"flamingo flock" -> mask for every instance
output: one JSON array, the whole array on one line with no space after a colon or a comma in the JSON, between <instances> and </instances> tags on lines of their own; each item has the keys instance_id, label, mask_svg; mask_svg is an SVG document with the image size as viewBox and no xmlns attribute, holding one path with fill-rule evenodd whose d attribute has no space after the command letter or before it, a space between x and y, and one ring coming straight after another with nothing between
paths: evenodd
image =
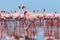
<instances>
[{"instance_id":1,"label":"flamingo flock","mask_svg":"<svg viewBox=\"0 0 60 40\"><path fill-rule=\"evenodd\" d=\"M0 11L0 39L3 40L1 39L3 34L4 35L4 38L10 39L9 38L13 40L17 39L16 40L23 40L19 38L24 38L22 35L24 35L25 36L25 40L35 40L35 39L33 39L36 35L35 34L38 34L38 32L36 32L38 30L36 29L38 26L39 25L40 28L42 26L44 25L44 20L47 20L45 21L46 24L45 24L46 30L45 30L46 32L50 32L48 34L51 35L48 37L45 35L44 37L45 37L45 40L46 40L46 39L49 38L48 40L50 40L50 38L54 38L51 36L52 34L51 34L52 33L52 28L54 24L55 24L55 27L57 25L57 27L56 27L57 29L56 30L58 31L58 27L60 27L60 23L59 23L60 22L60 14L59 13L57 14L56 13L46 13L45 9L42 10L44 11L43 13L39 12L39 10L37 10L37 12L35 12L35 10L33 10L33 12L30 12L26 9L26 6L22 6L22 9L24 13L22 13L20 12L21 6L20 5L18 5L18 11L13 12L11 11L11 12L4 11L4 10ZM9 29L12 30L12 29L10 29L12 24L14 26L14 28L11 35L11 33L9 34L9 31L6 31L9 30ZM55 23L53 23L53 20L55 21ZM11 24L12 21L14 22ZM24 30L21 32L21 30ZM56 21L55 19L57 19ZM55 23L57 23L56 25ZM51 29L49 30L49 28ZM53 40L53 39L51 39L51 40ZM57 21L57 20L59 20ZM20 35L20 34L22 34ZM43 23L42 22L43 22ZM11 24L11 25L10 24ZM44 27L43 27L44 28ZM48 30L48 31L47 31ZM51 37L50 37L51 36ZM47 38L46 37L47 37Z\"/></svg>"},{"instance_id":2,"label":"flamingo flock","mask_svg":"<svg viewBox=\"0 0 60 40\"><path fill-rule=\"evenodd\" d=\"M51 13L45 13L45 9L44 8L44 13L40 13L38 10L38 13L36 12L37 13L33 12L29 12L26 8L26 6L23 6L22 8L24 13L25 14L21 14L20 10L21 8L19 5L18 7L18 11L16 12L17 11L13 12L9 12L11 13L6 12L5 14L4 10L0 11L0 18L6 19L12 17L13 19L18 18L26 17L27 21L28 20L38 19L42 17L43 18L49 18L53 19L56 18L60 18L60 14L58 13L59 14Z\"/></svg>"}]
</instances>

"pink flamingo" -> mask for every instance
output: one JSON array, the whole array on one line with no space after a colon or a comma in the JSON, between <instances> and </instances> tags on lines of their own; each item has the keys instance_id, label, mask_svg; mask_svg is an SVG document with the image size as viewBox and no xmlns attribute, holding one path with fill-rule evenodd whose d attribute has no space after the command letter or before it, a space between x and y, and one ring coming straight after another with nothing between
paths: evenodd
<instances>
[{"instance_id":1,"label":"pink flamingo","mask_svg":"<svg viewBox=\"0 0 60 40\"><path fill-rule=\"evenodd\" d=\"M19 40L19 39L21 35L20 35L20 31L17 31L17 28L19 28L19 30L20 30L21 26L23 26L24 24L22 24L23 23L23 20L20 20L24 18L24 15L20 13L20 6L18 5L18 11L13 14L13 19L15 19L14 21L14 36L17 40ZM18 21L19 21L19 27L18 27ZM21 24L20 21L22 22ZM17 33L17 35L15 33ZM18 18L16 19L16 18ZM18 20L17 19L18 19ZM23 28L23 27L22 27Z\"/></svg>"},{"instance_id":2,"label":"pink flamingo","mask_svg":"<svg viewBox=\"0 0 60 40\"><path fill-rule=\"evenodd\" d=\"M18 12L15 12L13 15L13 17L14 19L20 17L20 7L19 5Z\"/></svg>"},{"instance_id":3,"label":"pink flamingo","mask_svg":"<svg viewBox=\"0 0 60 40\"><path fill-rule=\"evenodd\" d=\"M37 16L40 20L42 18L43 20L43 15L40 11L39 13L39 10L37 10Z\"/></svg>"},{"instance_id":4,"label":"pink flamingo","mask_svg":"<svg viewBox=\"0 0 60 40\"><path fill-rule=\"evenodd\" d=\"M6 19L10 18L10 14L8 13L6 13L5 16Z\"/></svg>"},{"instance_id":5,"label":"pink flamingo","mask_svg":"<svg viewBox=\"0 0 60 40\"><path fill-rule=\"evenodd\" d=\"M24 16L25 15L21 14L20 9L21 8L18 4L18 11L13 14L13 15L14 20L16 18L20 19L18 18L23 18Z\"/></svg>"},{"instance_id":6,"label":"pink flamingo","mask_svg":"<svg viewBox=\"0 0 60 40\"><path fill-rule=\"evenodd\" d=\"M4 16L7 20L8 19L12 17L12 12L8 13L7 10L5 14L4 12Z\"/></svg>"},{"instance_id":7,"label":"pink flamingo","mask_svg":"<svg viewBox=\"0 0 60 40\"><path fill-rule=\"evenodd\" d=\"M37 25L38 27L42 27L43 24L42 19L43 21L43 15L40 11L39 13L39 10L37 10L37 16L39 21Z\"/></svg>"},{"instance_id":8,"label":"pink flamingo","mask_svg":"<svg viewBox=\"0 0 60 40\"><path fill-rule=\"evenodd\" d=\"M32 23L33 23L32 27L33 25L34 27L35 29L35 26L34 25L35 25L34 20L39 19L37 17L38 15L34 13L29 12L26 8L26 6L23 6L22 9L24 9L24 15L26 19L27 20L34 21L30 23L29 25ZM31 27L29 26L28 26L25 28L28 29ZM28 30L27 30L27 34L28 34ZM30 35L30 34L29 33L29 35ZM32 36L33 36L33 35L32 34Z\"/></svg>"},{"instance_id":9,"label":"pink flamingo","mask_svg":"<svg viewBox=\"0 0 60 40\"><path fill-rule=\"evenodd\" d=\"M22 9L24 9L24 14L27 20L31 20L32 21L36 19L37 19L37 14L29 12L26 8L26 6L23 6Z\"/></svg>"},{"instance_id":10,"label":"pink flamingo","mask_svg":"<svg viewBox=\"0 0 60 40\"><path fill-rule=\"evenodd\" d=\"M60 14L58 13L59 14L55 14L56 22L55 26L56 24L56 31L55 38L59 40L59 33L60 35L59 31L60 23L59 24L60 20ZM57 36L57 34L58 34L58 35Z\"/></svg>"},{"instance_id":11,"label":"pink flamingo","mask_svg":"<svg viewBox=\"0 0 60 40\"><path fill-rule=\"evenodd\" d=\"M55 15L53 14L49 14L45 17L52 19L54 19Z\"/></svg>"},{"instance_id":12,"label":"pink flamingo","mask_svg":"<svg viewBox=\"0 0 60 40\"><path fill-rule=\"evenodd\" d=\"M4 33L4 27L3 29L4 25L5 13L4 15L5 11L1 11L0 14L0 29L1 27L0 32L0 36L1 38Z\"/></svg>"},{"instance_id":13,"label":"pink flamingo","mask_svg":"<svg viewBox=\"0 0 60 40\"><path fill-rule=\"evenodd\" d=\"M47 18L51 19L54 19L55 15L55 13L53 13L47 14L45 9L43 9L44 13L43 15L45 19L46 18L49 19Z\"/></svg>"},{"instance_id":14,"label":"pink flamingo","mask_svg":"<svg viewBox=\"0 0 60 40\"><path fill-rule=\"evenodd\" d=\"M5 16L5 14L2 10L1 13L1 17L2 19L6 19Z\"/></svg>"},{"instance_id":15,"label":"pink flamingo","mask_svg":"<svg viewBox=\"0 0 60 40\"><path fill-rule=\"evenodd\" d=\"M60 14L58 13L59 14L55 14L55 18L60 19Z\"/></svg>"},{"instance_id":16,"label":"pink flamingo","mask_svg":"<svg viewBox=\"0 0 60 40\"><path fill-rule=\"evenodd\" d=\"M32 24L33 28L36 30L35 28L37 27L35 27L35 23L34 23L34 20L38 19L37 17L38 15L34 13L29 12L26 8L26 6L23 6L22 9L24 9L24 16L25 16L26 20L30 20L31 23L26 27L26 34L27 36L30 35L31 38L32 36L36 36L32 34L35 34L35 31L34 32L31 32L32 31L28 32L28 30L29 28L32 29L30 28L31 26L30 26ZM32 23L33 23L33 24Z\"/></svg>"}]
</instances>

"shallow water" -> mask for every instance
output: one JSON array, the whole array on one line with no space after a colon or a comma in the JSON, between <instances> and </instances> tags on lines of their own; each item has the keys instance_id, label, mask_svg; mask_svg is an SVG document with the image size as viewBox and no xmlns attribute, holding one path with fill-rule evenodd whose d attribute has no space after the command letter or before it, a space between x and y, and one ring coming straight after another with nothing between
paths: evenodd
<instances>
[{"instance_id":1,"label":"shallow water","mask_svg":"<svg viewBox=\"0 0 60 40\"><path fill-rule=\"evenodd\" d=\"M35 37L35 39L40 40L44 40L44 30L46 29L40 28L36 28L37 32L38 32ZM12 21L8 22L9 29L8 27L9 34L10 32L11 34L14 30L14 21ZM14 40L12 39L2 38L2 40ZM22 38L20 39L24 40L26 39ZM43 28L45 26L45 22L44 24ZM19 25L19 21L17 24ZM16 25L16 27L17 27L17 26ZM19 28L18 29L19 31ZM12 32L12 30L13 30L13 31Z\"/></svg>"},{"instance_id":2,"label":"shallow water","mask_svg":"<svg viewBox=\"0 0 60 40\"><path fill-rule=\"evenodd\" d=\"M37 35L36 33L35 39L38 40L44 40L44 37L43 28L36 28L39 33ZM2 38L2 40L15 40L13 39L12 39ZM21 38L21 40L26 40L23 38Z\"/></svg>"}]
</instances>

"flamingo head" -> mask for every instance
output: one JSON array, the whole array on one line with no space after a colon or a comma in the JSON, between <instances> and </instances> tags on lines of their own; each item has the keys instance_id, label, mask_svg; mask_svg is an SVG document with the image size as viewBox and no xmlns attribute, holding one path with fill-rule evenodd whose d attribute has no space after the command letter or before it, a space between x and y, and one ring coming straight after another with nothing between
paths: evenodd
<instances>
[{"instance_id":1,"label":"flamingo head","mask_svg":"<svg viewBox=\"0 0 60 40\"><path fill-rule=\"evenodd\" d=\"M35 10L32 11L35 13Z\"/></svg>"},{"instance_id":2,"label":"flamingo head","mask_svg":"<svg viewBox=\"0 0 60 40\"><path fill-rule=\"evenodd\" d=\"M12 13L12 9L10 12Z\"/></svg>"},{"instance_id":3,"label":"flamingo head","mask_svg":"<svg viewBox=\"0 0 60 40\"><path fill-rule=\"evenodd\" d=\"M25 10L24 15L26 15L27 11L26 12Z\"/></svg>"},{"instance_id":4,"label":"flamingo head","mask_svg":"<svg viewBox=\"0 0 60 40\"><path fill-rule=\"evenodd\" d=\"M36 11L39 12L39 10Z\"/></svg>"},{"instance_id":5,"label":"flamingo head","mask_svg":"<svg viewBox=\"0 0 60 40\"><path fill-rule=\"evenodd\" d=\"M3 11L0 12L3 13Z\"/></svg>"},{"instance_id":6,"label":"flamingo head","mask_svg":"<svg viewBox=\"0 0 60 40\"><path fill-rule=\"evenodd\" d=\"M5 10L2 11L5 13Z\"/></svg>"},{"instance_id":7,"label":"flamingo head","mask_svg":"<svg viewBox=\"0 0 60 40\"><path fill-rule=\"evenodd\" d=\"M26 6L22 6L22 9L26 8Z\"/></svg>"},{"instance_id":8,"label":"flamingo head","mask_svg":"<svg viewBox=\"0 0 60 40\"><path fill-rule=\"evenodd\" d=\"M5 10L2 10L1 13L5 13Z\"/></svg>"},{"instance_id":9,"label":"flamingo head","mask_svg":"<svg viewBox=\"0 0 60 40\"><path fill-rule=\"evenodd\" d=\"M44 7L43 11L45 12L46 11Z\"/></svg>"},{"instance_id":10,"label":"flamingo head","mask_svg":"<svg viewBox=\"0 0 60 40\"><path fill-rule=\"evenodd\" d=\"M18 7L19 10L21 8L19 4Z\"/></svg>"},{"instance_id":11,"label":"flamingo head","mask_svg":"<svg viewBox=\"0 0 60 40\"><path fill-rule=\"evenodd\" d=\"M15 11L14 11L15 13L17 12Z\"/></svg>"},{"instance_id":12,"label":"flamingo head","mask_svg":"<svg viewBox=\"0 0 60 40\"><path fill-rule=\"evenodd\" d=\"M55 13L57 13L56 10Z\"/></svg>"}]
</instances>

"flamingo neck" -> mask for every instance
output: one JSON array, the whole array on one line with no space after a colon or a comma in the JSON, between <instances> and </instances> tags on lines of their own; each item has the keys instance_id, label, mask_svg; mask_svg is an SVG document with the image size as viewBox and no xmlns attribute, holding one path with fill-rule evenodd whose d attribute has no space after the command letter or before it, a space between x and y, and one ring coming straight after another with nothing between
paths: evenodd
<instances>
[{"instance_id":1,"label":"flamingo neck","mask_svg":"<svg viewBox=\"0 0 60 40\"><path fill-rule=\"evenodd\" d=\"M20 9L18 9L18 13L20 13Z\"/></svg>"}]
</instances>

